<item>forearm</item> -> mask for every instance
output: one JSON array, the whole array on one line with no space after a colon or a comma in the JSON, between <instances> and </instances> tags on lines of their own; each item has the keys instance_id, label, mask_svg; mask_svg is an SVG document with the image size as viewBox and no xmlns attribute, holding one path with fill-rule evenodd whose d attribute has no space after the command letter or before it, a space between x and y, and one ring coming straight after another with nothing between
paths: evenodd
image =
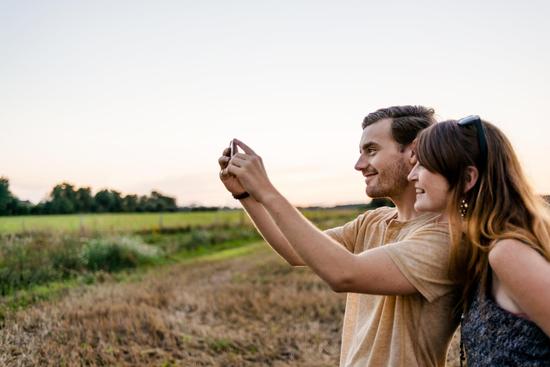
<instances>
[{"instance_id":1,"label":"forearm","mask_svg":"<svg viewBox=\"0 0 550 367\"><path fill-rule=\"evenodd\" d=\"M276 225L290 244L306 265L310 267L334 289L339 287L354 276L352 274L355 268L355 256L348 251L317 228L310 222L279 193L275 191L269 197L262 201L263 205Z\"/></svg>"},{"instance_id":2,"label":"forearm","mask_svg":"<svg viewBox=\"0 0 550 367\"><path fill-rule=\"evenodd\" d=\"M253 197L249 197L240 201L258 231L267 243L281 256L291 265L296 266L306 265L299 255L293 248L286 237L285 237L262 204L257 201Z\"/></svg>"}]
</instances>

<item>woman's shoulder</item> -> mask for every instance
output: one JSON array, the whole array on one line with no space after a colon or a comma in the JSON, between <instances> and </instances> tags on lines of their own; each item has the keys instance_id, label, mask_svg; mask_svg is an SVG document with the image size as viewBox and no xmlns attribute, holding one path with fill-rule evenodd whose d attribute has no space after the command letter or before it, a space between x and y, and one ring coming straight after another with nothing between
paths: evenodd
<instances>
[{"instance_id":1,"label":"woman's shoulder","mask_svg":"<svg viewBox=\"0 0 550 367\"><path fill-rule=\"evenodd\" d=\"M488 260L490 268L496 275L504 287L510 291L510 295L516 300L527 292L531 292L538 293L542 288L549 287L548 279L550 275L550 262L539 252L529 245L521 241L514 239L503 239L496 242L492 247L488 255Z\"/></svg>"},{"instance_id":2,"label":"woman's shoulder","mask_svg":"<svg viewBox=\"0 0 550 367\"><path fill-rule=\"evenodd\" d=\"M500 268L504 271L509 269L519 262L534 260L539 258L542 256L529 245L519 240L510 238L496 240L488 255L489 264L493 270L498 272Z\"/></svg>"}]
</instances>

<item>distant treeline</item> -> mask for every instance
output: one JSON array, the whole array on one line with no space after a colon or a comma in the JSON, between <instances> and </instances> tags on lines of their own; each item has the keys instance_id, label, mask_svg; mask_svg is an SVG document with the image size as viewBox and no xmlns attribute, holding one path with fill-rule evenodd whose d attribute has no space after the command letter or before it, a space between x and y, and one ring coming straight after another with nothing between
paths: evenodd
<instances>
[{"instance_id":1,"label":"distant treeline","mask_svg":"<svg viewBox=\"0 0 550 367\"><path fill-rule=\"evenodd\" d=\"M178 207L175 198L163 195L153 190L149 196L128 195L122 196L119 191L106 189L99 191L93 196L89 187L78 188L68 183L63 183L55 186L49 195L48 199L37 204L20 200L9 191L9 179L0 176L0 216L13 215L67 214L84 213L108 213L141 212L200 211L214 211L231 209L226 207L200 206ZM373 199L369 204L360 204L342 205L331 208L309 207L299 209L358 209L365 210L383 206L394 206L389 199ZM550 203L550 195L545 195L544 199Z\"/></svg>"},{"instance_id":2,"label":"distant treeline","mask_svg":"<svg viewBox=\"0 0 550 367\"><path fill-rule=\"evenodd\" d=\"M137 212L155 212L178 211L175 198L163 195L156 191L152 191L150 196L127 195L123 196L118 191L106 189L99 191L93 196L90 187L77 188L69 183L63 183L55 186L49 195L48 199L35 205L28 201L20 200L9 191L9 179L0 176L0 215L57 214L94 213Z\"/></svg>"}]
</instances>

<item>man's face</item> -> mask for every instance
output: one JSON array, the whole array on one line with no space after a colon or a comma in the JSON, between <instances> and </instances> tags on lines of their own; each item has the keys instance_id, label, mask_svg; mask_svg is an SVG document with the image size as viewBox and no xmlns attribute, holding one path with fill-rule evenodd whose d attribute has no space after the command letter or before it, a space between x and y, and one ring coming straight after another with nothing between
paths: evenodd
<instances>
[{"instance_id":1,"label":"man's face","mask_svg":"<svg viewBox=\"0 0 550 367\"><path fill-rule=\"evenodd\" d=\"M366 127L363 131L360 143L360 157L355 165L355 169L362 172L366 183L366 194L372 198L379 198L384 197L395 198L400 196L405 190L409 184L407 176L412 167L410 163L410 147L401 152L400 146L393 138L391 132L391 119L383 119Z\"/></svg>"}]
</instances>

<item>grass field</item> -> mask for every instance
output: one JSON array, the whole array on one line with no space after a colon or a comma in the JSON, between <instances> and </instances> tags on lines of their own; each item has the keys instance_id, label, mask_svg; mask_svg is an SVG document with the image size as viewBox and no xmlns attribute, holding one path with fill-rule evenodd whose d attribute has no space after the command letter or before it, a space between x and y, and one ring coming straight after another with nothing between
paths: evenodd
<instances>
[{"instance_id":1,"label":"grass field","mask_svg":"<svg viewBox=\"0 0 550 367\"><path fill-rule=\"evenodd\" d=\"M7 303L11 305L26 305L35 298L32 294L33 289L55 283L83 278L90 282L94 280L97 272L111 273L172 262L204 253L220 250L259 239L260 237L243 211L146 214L101 214L85 216L72 215L60 216L37 216L2 218L7 233L0 234L0 297L30 291L32 295ZM358 212L351 210L315 210L304 213L322 229L340 225L354 218ZM19 231L13 228L14 219L29 223ZM0 320L3 313L0 306Z\"/></svg>"},{"instance_id":2,"label":"grass field","mask_svg":"<svg viewBox=\"0 0 550 367\"><path fill-rule=\"evenodd\" d=\"M111 214L13 217L0 219L0 295L0 366L261 366L336 366L338 361L341 326L345 295L335 293L308 269L291 267L273 252L260 238L242 211L145 214ZM349 210L311 210L303 213L320 228L339 226L354 218L361 211ZM449 354L449 367L458 366L456 339Z\"/></svg>"},{"instance_id":3,"label":"grass field","mask_svg":"<svg viewBox=\"0 0 550 367\"><path fill-rule=\"evenodd\" d=\"M0 217L0 234L15 234L25 232L31 232L44 231L81 233L128 232L144 231L176 228L225 224L240 224L249 223L248 218L242 210L232 210L230 211L204 212L149 213L120 213L65 215L22 216ZM308 210L304 212L307 217L315 220L333 218L352 218L361 211L355 210Z\"/></svg>"},{"instance_id":4,"label":"grass field","mask_svg":"<svg viewBox=\"0 0 550 367\"><path fill-rule=\"evenodd\" d=\"M0 217L0 234L11 234L32 231L93 232L129 232L165 228L172 228L222 223L220 222L231 224L246 220L244 212L240 211L221 211L217 212L187 212L165 213L119 213L68 215L53 215Z\"/></svg>"},{"instance_id":5,"label":"grass field","mask_svg":"<svg viewBox=\"0 0 550 367\"><path fill-rule=\"evenodd\" d=\"M337 366L345 295L335 293L309 270L292 268L261 242L249 245L257 235L242 211L223 212L152 214L108 214L1 218L0 272L8 295L0 300L0 365L13 366L274 366ZM317 211L303 213L323 229L340 225L355 217L359 211ZM456 339L449 355L449 366L457 366ZM158 250L153 260L139 257L153 250ZM25 225L18 228L17 222L25 219Z\"/></svg>"}]
</instances>

